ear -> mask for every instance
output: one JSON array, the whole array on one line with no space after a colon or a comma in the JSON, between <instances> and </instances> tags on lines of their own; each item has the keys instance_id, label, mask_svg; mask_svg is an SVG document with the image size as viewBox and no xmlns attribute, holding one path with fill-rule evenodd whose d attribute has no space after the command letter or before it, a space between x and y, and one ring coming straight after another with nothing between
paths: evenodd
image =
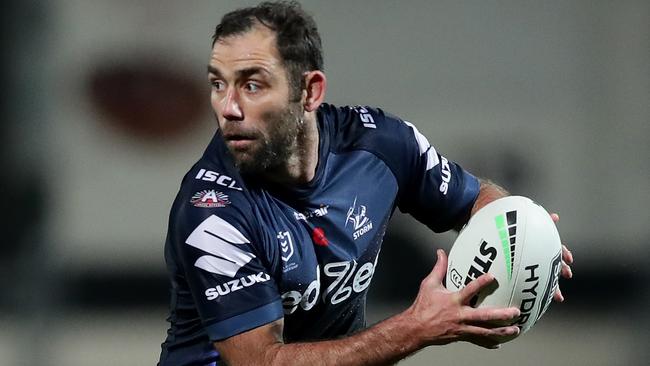
<instances>
[{"instance_id":1,"label":"ear","mask_svg":"<svg viewBox=\"0 0 650 366\"><path fill-rule=\"evenodd\" d=\"M305 111L310 112L315 111L321 104L324 100L327 87L327 82L325 74L321 71L317 70L313 71L307 72L305 76L305 90L303 90L303 104Z\"/></svg>"}]
</instances>

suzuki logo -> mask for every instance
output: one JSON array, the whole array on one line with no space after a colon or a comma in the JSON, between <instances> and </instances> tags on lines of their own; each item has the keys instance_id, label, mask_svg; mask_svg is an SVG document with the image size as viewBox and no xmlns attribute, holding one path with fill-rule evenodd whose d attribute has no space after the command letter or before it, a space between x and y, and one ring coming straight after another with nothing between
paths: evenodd
<instances>
[{"instance_id":1,"label":"suzuki logo","mask_svg":"<svg viewBox=\"0 0 650 366\"><path fill-rule=\"evenodd\" d=\"M250 244L250 241L238 230L226 221L214 215L212 215L205 220L190 234L185 243L210 254L201 256L194 264L197 267L209 272L234 278L239 269L251 261L255 255L239 248L238 245Z\"/></svg>"}]
</instances>

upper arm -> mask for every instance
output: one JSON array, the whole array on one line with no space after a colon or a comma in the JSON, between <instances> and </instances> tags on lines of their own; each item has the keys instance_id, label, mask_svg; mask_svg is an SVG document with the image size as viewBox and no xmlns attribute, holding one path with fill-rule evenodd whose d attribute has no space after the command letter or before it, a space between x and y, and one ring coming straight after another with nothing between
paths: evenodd
<instances>
[{"instance_id":1,"label":"upper arm","mask_svg":"<svg viewBox=\"0 0 650 366\"><path fill-rule=\"evenodd\" d=\"M276 350L283 344L282 338L283 324L283 318L234 336L218 341L214 342L214 346L227 364L231 366L250 365L270 365Z\"/></svg>"},{"instance_id":2,"label":"upper arm","mask_svg":"<svg viewBox=\"0 0 650 366\"><path fill-rule=\"evenodd\" d=\"M183 199L176 203L170 229L174 260L180 264L179 272L189 287L194 306L209 338L213 341L227 338L283 318L282 306L277 284L275 280L275 269L268 259L274 256L268 245L269 241L255 227L256 222L247 213L246 204L236 194L232 193L228 199L230 203L219 208L206 208L190 203L190 199Z\"/></svg>"},{"instance_id":3,"label":"upper arm","mask_svg":"<svg viewBox=\"0 0 650 366\"><path fill-rule=\"evenodd\" d=\"M402 211L410 214L436 232L442 232L452 229L469 218L470 211L478 195L479 189L479 180L464 169L457 163L448 159L437 151L424 135L412 124L408 122L403 122L406 130L405 145L413 163L406 167L410 170L404 173L406 181L400 197L399 206Z\"/></svg>"},{"instance_id":4,"label":"upper arm","mask_svg":"<svg viewBox=\"0 0 650 366\"><path fill-rule=\"evenodd\" d=\"M364 108L365 113L370 114L374 123L372 128L364 128L362 123L352 124L358 138L354 147L369 150L381 158L389 167L397 179L399 190L396 203L402 212L407 213L437 232L446 231L455 227L461 222L467 219L479 191L479 180L458 164L444 157L431 145L426 137L411 123L372 108Z\"/></svg>"}]
</instances>

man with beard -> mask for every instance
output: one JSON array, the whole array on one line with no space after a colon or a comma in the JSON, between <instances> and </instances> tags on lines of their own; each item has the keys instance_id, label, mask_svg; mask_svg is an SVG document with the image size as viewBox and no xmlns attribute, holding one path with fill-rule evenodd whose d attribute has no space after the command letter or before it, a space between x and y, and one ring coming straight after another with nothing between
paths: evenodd
<instances>
[{"instance_id":1,"label":"man with beard","mask_svg":"<svg viewBox=\"0 0 650 366\"><path fill-rule=\"evenodd\" d=\"M295 3L265 3L226 14L216 29L208 68L212 105L219 128L203 155L185 177L171 211L165 256L172 286L170 328L161 352L160 365L211 365L223 362L232 365L381 365L395 362L427 346L465 340L489 348L496 348L503 336L517 335L517 326L499 326L494 323L509 324L520 314L518 308L478 309L468 306L471 298L494 279L489 274L480 277L455 294L442 285L448 261L442 249L431 273L423 280L419 294L408 309L365 330L365 301L387 225L395 208L408 213L438 233L462 226L471 214L489 202L507 194L501 187L478 179L438 153L412 124L372 107L337 107L323 103L327 84L322 64L321 43L314 21ZM564 276L570 276L569 266L563 267ZM564 260L572 261L567 249Z\"/></svg>"}]
</instances>

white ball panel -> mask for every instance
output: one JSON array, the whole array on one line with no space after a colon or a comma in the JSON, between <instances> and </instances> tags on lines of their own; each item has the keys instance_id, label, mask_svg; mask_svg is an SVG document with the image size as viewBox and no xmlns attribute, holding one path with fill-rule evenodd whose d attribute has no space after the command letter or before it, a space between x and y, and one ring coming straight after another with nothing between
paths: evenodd
<instances>
[{"instance_id":1,"label":"white ball panel","mask_svg":"<svg viewBox=\"0 0 650 366\"><path fill-rule=\"evenodd\" d=\"M509 196L490 203L477 212L459 234L450 252L447 274L447 289L457 292L470 281L487 272L494 275L496 284L485 289L476 297L475 307L503 307L516 306L520 308L522 314L515 324L519 325L523 333L531 328L549 306L556 288L561 261L561 246L559 234L548 212L542 207L526 197L516 196Z\"/></svg>"}]
</instances>

